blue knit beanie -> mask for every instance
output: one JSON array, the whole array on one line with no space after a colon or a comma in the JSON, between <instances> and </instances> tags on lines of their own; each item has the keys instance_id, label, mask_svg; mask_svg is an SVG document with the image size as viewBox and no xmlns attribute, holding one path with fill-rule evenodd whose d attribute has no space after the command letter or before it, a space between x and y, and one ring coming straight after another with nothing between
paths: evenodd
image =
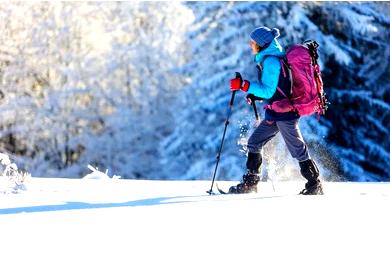
<instances>
[{"instance_id":1,"label":"blue knit beanie","mask_svg":"<svg viewBox=\"0 0 390 261\"><path fill-rule=\"evenodd\" d=\"M263 26L261 27L259 27L252 31L250 34L251 39L255 41L260 47L263 47L268 44L272 42L274 38L275 38L279 37L280 33L279 34L279 29L275 28L271 29L267 27Z\"/></svg>"}]
</instances>

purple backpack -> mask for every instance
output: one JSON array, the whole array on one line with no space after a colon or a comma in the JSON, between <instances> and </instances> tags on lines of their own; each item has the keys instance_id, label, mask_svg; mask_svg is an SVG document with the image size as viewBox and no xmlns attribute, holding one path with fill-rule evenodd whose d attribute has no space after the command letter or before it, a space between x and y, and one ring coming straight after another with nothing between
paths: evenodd
<instances>
[{"instance_id":1,"label":"purple backpack","mask_svg":"<svg viewBox=\"0 0 390 261\"><path fill-rule=\"evenodd\" d=\"M292 84L292 95L290 99L287 96L279 87L277 89L285 98L279 101L276 101L266 107L277 112L297 111L300 116L310 115L317 112L318 118L322 114L324 114L327 107L327 101L324 94L320 68L317 62L318 58L317 49L319 45L314 41L307 41L302 44L296 44L290 47L286 52L287 66ZM284 76L286 73L283 64L281 66Z\"/></svg>"}]
</instances>

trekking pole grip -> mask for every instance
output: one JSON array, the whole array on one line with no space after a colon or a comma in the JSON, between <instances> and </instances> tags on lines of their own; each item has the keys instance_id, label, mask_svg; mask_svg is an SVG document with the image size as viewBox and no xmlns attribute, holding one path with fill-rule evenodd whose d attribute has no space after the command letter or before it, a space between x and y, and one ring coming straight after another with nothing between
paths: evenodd
<instances>
[{"instance_id":1,"label":"trekking pole grip","mask_svg":"<svg viewBox=\"0 0 390 261\"><path fill-rule=\"evenodd\" d=\"M233 91L229 105L230 105L231 108L233 105L236 92L237 91ZM241 84L242 82L242 77L240 73L239 72L235 72L235 77L236 79L240 79Z\"/></svg>"},{"instance_id":2,"label":"trekking pole grip","mask_svg":"<svg viewBox=\"0 0 390 261\"><path fill-rule=\"evenodd\" d=\"M233 106L235 95L237 91L233 91L232 94L231 99L229 105L227 116L226 124L229 124L229 121L228 121L230 117L232 108ZM242 77L240 73L239 72L235 72L236 77L234 78L239 79L240 79L241 84L242 82Z\"/></svg>"},{"instance_id":3,"label":"trekking pole grip","mask_svg":"<svg viewBox=\"0 0 390 261\"><path fill-rule=\"evenodd\" d=\"M236 76L236 78L238 78L242 80L242 76L241 75L239 72L235 72Z\"/></svg>"},{"instance_id":4,"label":"trekking pole grip","mask_svg":"<svg viewBox=\"0 0 390 261\"><path fill-rule=\"evenodd\" d=\"M256 100L258 100L262 101L262 99L257 97L252 94L248 94L246 97L247 101L248 104L252 105L255 115L256 121L260 120L259 119L259 117L256 105Z\"/></svg>"}]
</instances>

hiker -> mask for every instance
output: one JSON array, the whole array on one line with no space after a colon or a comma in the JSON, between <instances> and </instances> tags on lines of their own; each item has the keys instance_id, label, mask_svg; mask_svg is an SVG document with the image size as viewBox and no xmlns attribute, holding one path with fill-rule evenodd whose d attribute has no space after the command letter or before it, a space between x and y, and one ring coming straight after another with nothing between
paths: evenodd
<instances>
[{"instance_id":1,"label":"hiker","mask_svg":"<svg viewBox=\"0 0 390 261\"><path fill-rule=\"evenodd\" d=\"M296 110L292 110L284 112L277 112L272 109L272 105L265 108L265 117L249 138L247 147L248 149L248 155L246 164L247 172L239 184L230 188L228 193L242 193L257 192L257 185L260 180L260 169L262 162L262 156L261 154L263 146L280 132L293 158L299 160L300 171L302 175L307 181L304 189L299 193L305 195L314 195L323 194L323 190L319 177L319 170L314 161L309 154L308 148L303 138L299 128L298 123L300 117ZM287 96L291 96L291 81L289 77L285 77L287 69L282 61L286 54L277 39L280 36L279 29L275 28L271 29L263 26L257 28L250 33L250 47L255 56L254 60L257 65L258 73L258 81L250 81L239 78L231 79L230 86L231 91L236 91L241 90L262 99L268 100L268 104L280 101Z\"/></svg>"}]
</instances>

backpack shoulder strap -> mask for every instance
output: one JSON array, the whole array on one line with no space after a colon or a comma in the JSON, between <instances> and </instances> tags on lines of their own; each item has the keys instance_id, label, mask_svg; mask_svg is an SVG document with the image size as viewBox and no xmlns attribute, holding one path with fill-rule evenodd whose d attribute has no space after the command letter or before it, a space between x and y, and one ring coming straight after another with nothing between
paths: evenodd
<instances>
[{"instance_id":1,"label":"backpack shoulder strap","mask_svg":"<svg viewBox=\"0 0 390 261\"><path fill-rule=\"evenodd\" d=\"M273 55L268 55L264 56L263 62L269 57L274 57L278 59L280 63L281 69L281 73L283 73L283 76L284 78L289 77L290 82L291 86L290 85L290 90L292 90L293 85L292 74L287 62L286 57L282 57ZM277 90L286 98L289 99L288 97L279 86L277 86ZM287 68L287 73L286 71L285 67Z\"/></svg>"},{"instance_id":2,"label":"backpack shoulder strap","mask_svg":"<svg viewBox=\"0 0 390 261\"><path fill-rule=\"evenodd\" d=\"M286 57L280 58L282 57L279 57L279 61L280 61L281 68L283 75L286 79L287 76L290 81L290 90L292 90L293 86L293 79L291 69L289 65ZM287 67L287 73L286 71L285 67L286 69Z\"/></svg>"}]
</instances>

